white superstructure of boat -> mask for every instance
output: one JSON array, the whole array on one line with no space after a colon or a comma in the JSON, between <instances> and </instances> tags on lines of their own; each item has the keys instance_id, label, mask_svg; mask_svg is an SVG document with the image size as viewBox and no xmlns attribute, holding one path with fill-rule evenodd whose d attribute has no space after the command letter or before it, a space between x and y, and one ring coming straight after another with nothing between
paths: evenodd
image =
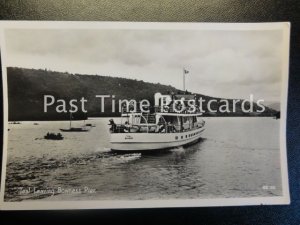
<instances>
[{"instance_id":1,"label":"white superstructure of boat","mask_svg":"<svg viewBox=\"0 0 300 225\"><path fill-rule=\"evenodd\" d=\"M174 103L174 98L181 98L183 103L190 99L196 97L193 95L162 95L159 93L155 93L155 103L154 112L126 112L122 113L121 122L117 125L111 118L110 123L110 139L112 151L124 151L137 152L150 151L174 148L175 147L187 145L199 140L204 129L205 122L201 117L202 113L195 111L197 112L190 113L189 109L180 112L172 110L172 106Z\"/></svg>"}]
</instances>

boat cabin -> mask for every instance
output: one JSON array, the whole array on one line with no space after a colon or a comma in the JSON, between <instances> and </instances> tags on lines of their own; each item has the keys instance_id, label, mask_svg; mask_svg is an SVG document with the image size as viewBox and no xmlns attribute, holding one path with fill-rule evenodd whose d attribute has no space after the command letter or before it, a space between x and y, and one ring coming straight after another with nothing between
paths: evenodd
<instances>
[{"instance_id":1,"label":"boat cabin","mask_svg":"<svg viewBox=\"0 0 300 225\"><path fill-rule=\"evenodd\" d=\"M195 129L200 128L204 126L204 122L201 117L197 116L196 114L192 115L176 114L164 114L160 113L145 115L141 113L132 113L128 114L122 115L120 123L116 124L111 118L109 126L111 126L110 131L113 133L176 133L188 131Z\"/></svg>"},{"instance_id":2,"label":"boat cabin","mask_svg":"<svg viewBox=\"0 0 300 225\"><path fill-rule=\"evenodd\" d=\"M189 131L195 129L199 128L204 126L204 122L200 116L203 114L197 111L193 112L190 112L187 102L188 101L196 98L196 96L191 94L187 95L163 95L157 92L154 96L155 104L154 109L154 113L152 109L152 113L148 112L132 112L134 111L126 112L123 111L120 123L116 124L114 120L111 119L109 125L111 126L110 131L113 133L173 133ZM179 110L182 108L182 104L184 104L184 110Z\"/></svg>"}]
</instances>

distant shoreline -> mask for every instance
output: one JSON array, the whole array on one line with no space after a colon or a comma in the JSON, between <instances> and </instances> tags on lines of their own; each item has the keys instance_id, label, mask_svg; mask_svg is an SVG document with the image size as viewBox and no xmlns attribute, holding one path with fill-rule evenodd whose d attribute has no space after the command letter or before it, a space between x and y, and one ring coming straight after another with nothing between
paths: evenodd
<instances>
[{"instance_id":1,"label":"distant shoreline","mask_svg":"<svg viewBox=\"0 0 300 225\"><path fill-rule=\"evenodd\" d=\"M240 115L234 116L210 116L204 115L206 116L200 116L203 118L272 118L275 116L238 116ZM66 121L70 121L66 119L57 120L59 119L49 120L34 120L28 119L30 120L8 120L8 123L11 124L14 122L53 122ZM97 119L108 118L121 118L121 116L115 116L111 115L113 116L94 117L90 117L86 119L75 119L71 121L80 121Z\"/></svg>"}]
</instances>

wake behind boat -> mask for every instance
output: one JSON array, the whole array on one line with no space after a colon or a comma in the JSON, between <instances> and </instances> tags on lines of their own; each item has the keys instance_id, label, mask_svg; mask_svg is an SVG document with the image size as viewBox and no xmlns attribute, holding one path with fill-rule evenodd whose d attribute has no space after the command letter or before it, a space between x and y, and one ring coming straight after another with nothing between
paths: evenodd
<instances>
[{"instance_id":1,"label":"wake behind boat","mask_svg":"<svg viewBox=\"0 0 300 225\"><path fill-rule=\"evenodd\" d=\"M111 119L110 122L110 140L112 147L112 151L143 152L143 151L167 149L190 144L197 141L201 136L201 134L204 130L205 121L201 117L202 113L198 112L189 113L188 107L186 110L180 112L172 110L175 108L179 109L183 105L176 104L174 100L181 99L183 104L187 105L187 101L195 98L195 95L162 95L159 93L155 93L155 105L153 113L149 112L122 112L121 123L117 124Z\"/></svg>"}]
</instances>

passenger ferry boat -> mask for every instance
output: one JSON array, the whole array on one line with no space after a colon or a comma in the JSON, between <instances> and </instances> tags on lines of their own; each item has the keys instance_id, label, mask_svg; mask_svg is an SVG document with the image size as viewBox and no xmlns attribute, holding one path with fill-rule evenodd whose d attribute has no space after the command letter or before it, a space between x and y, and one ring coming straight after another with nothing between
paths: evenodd
<instances>
[{"instance_id":1,"label":"passenger ferry boat","mask_svg":"<svg viewBox=\"0 0 300 225\"><path fill-rule=\"evenodd\" d=\"M110 141L112 146L111 151L140 152L168 149L193 143L199 140L204 129L205 122L201 117L202 113L196 111L191 113L186 107L184 111L177 112L173 107L176 99L181 99L181 102L186 105L188 100L195 98L195 95L162 95L159 93L155 93L155 103L154 112L149 111L148 113L127 110L123 111L120 124L116 124L111 118L110 123ZM183 107L179 105L176 105L176 107Z\"/></svg>"}]
</instances>

